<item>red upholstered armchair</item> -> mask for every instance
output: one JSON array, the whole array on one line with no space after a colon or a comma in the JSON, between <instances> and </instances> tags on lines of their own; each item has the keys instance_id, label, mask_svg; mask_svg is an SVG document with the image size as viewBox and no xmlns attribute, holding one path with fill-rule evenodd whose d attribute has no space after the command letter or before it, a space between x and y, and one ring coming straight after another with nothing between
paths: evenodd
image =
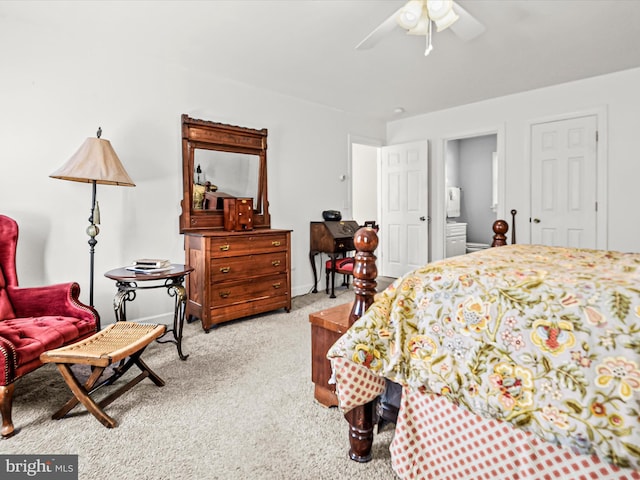
<instances>
[{"instance_id":1,"label":"red upholstered armchair","mask_svg":"<svg viewBox=\"0 0 640 480\"><path fill-rule=\"evenodd\" d=\"M78 341L91 335L99 329L99 315L93 308L79 302L80 286L74 282L42 287L22 288L18 286L16 267L16 251L18 236L18 227L15 220L0 214L0 412L2 416L1 436L8 437L14 433L11 411L16 380L41 366L39 358L41 353Z\"/></svg>"}]
</instances>

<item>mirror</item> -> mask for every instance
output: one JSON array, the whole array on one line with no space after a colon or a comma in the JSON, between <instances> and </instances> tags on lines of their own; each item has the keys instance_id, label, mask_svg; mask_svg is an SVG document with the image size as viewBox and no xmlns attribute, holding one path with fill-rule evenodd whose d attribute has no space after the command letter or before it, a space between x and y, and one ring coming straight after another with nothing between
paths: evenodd
<instances>
[{"instance_id":1,"label":"mirror","mask_svg":"<svg viewBox=\"0 0 640 480\"><path fill-rule=\"evenodd\" d=\"M182 212L180 219L181 233L206 229L223 229L223 198L229 197L240 198L251 198L253 202L253 228L270 228L270 218L268 213L266 165L266 147L267 129L258 130L195 119L182 115L183 164L183 189Z\"/></svg>"},{"instance_id":2,"label":"mirror","mask_svg":"<svg viewBox=\"0 0 640 480\"><path fill-rule=\"evenodd\" d=\"M256 211L262 210L258 202L260 158L256 155L243 154L201 149L196 149L194 153L194 162L196 166L195 177L195 185L205 186L205 192L213 192L240 198L252 198L254 202L254 207ZM206 194L203 201L198 202L194 199L193 209L220 209L215 201L207 201Z\"/></svg>"}]
</instances>

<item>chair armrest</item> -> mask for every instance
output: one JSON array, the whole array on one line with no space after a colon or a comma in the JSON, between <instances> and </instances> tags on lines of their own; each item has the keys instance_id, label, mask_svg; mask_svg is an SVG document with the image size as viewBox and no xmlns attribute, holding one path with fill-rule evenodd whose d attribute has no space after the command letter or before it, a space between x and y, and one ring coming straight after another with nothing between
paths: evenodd
<instances>
[{"instance_id":1,"label":"chair armrest","mask_svg":"<svg viewBox=\"0 0 640 480\"><path fill-rule=\"evenodd\" d=\"M79 302L80 286L75 282L38 287L21 287L11 286L7 288L7 293L17 318L48 316L66 316L93 321L99 329L99 315L94 308Z\"/></svg>"}]
</instances>

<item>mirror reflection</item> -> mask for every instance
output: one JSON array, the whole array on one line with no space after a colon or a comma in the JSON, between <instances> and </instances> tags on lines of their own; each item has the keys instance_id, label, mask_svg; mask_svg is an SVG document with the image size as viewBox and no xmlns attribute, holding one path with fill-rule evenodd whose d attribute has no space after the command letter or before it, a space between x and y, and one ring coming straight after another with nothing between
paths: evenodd
<instances>
[{"instance_id":1,"label":"mirror reflection","mask_svg":"<svg viewBox=\"0 0 640 480\"><path fill-rule=\"evenodd\" d=\"M225 221L230 219L229 215L225 216L224 204L229 205L229 213L235 201L225 202L228 197L251 200L242 202L246 209L251 208L253 228L270 228L269 206L267 196L267 129L254 129L191 118L186 114L182 114L182 163L183 195L181 203L180 228L181 233L225 230Z\"/></svg>"},{"instance_id":2,"label":"mirror reflection","mask_svg":"<svg viewBox=\"0 0 640 480\"><path fill-rule=\"evenodd\" d=\"M259 186L260 159L259 155L200 149L194 149L194 170L193 177L194 181L193 204L193 210L222 210L222 197L252 198L254 202L254 209L260 209L260 202L258 202Z\"/></svg>"}]
</instances>

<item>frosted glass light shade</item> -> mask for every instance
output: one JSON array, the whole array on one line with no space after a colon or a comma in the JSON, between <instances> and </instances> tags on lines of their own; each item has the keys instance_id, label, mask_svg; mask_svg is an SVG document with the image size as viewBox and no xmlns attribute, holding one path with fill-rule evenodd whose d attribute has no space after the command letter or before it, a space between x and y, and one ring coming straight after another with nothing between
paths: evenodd
<instances>
[{"instance_id":1,"label":"frosted glass light shade","mask_svg":"<svg viewBox=\"0 0 640 480\"><path fill-rule=\"evenodd\" d=\"M397 23L403 28L408 30L415 27L422 16L424 4L423 0L409 0L400 10L396 18Z\"/></svg>"},{"instance_id":2,"label":"frosted glass light shade","mask_svg":"<svg viewBox=\"0 0 640 480\"><path fill-rule=\"evenodd\" d=\"M49 176L52 178L89 183L94 181L98 184L104 184L124 186L135 186L108 140L97 138L87 138L75 154L61 167Z\"/></svg>"},{"instance_id":3,"label":"frosted glass light shade","mask_svg":"<svg viewBox=\"0 0 640 480\"><path fill-rule=\"evenodd\" d=\"M431 22L426 14L419 19L417 24L411 29L407 31L408 34L413 35L428 35L429 31L429 26Z\"/></svg>"},{"instance_id":4,"label":"frosted glass light shade","mask_svg":"<svg viewBox=\"0 0 640 480\"><path fill-rule=\"evenodd\" d=\"M436 25L437 31L439 32L447 28L459 18L453 9L453 0L427 0L426 7L427 5L428 14L431 19Z\"/></svg>"}]
</instances>

